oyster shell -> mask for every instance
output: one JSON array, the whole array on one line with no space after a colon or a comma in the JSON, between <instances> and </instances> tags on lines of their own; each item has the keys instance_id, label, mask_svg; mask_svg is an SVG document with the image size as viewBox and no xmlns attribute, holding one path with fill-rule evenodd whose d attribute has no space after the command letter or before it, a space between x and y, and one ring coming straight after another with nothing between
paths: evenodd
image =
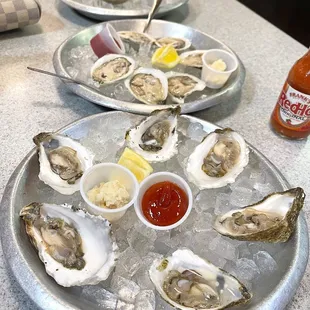
<instances>
[{"instance_id":1,"label":"oyster shell","mask_svg":"<svg viewBox=\"0 0 310 310\"><path fill-rule=\"evenodd\" d=\"M132 42L138 44L150 44L156 40L147 34L133 31L119 31L118 33L122 40Z\"/></svg>"},{"instance_id":2,"label":"oyster shell","mask_svg":"<svg viewBox=\"0 0 310 310\"><path fill-rule=\"evenodd\" d=\"M236 178L243 170L248 163L249 159L249 150L242 136L229 128L225 129L218 129L206 136L200 144L196 147L194 151L189 157L187 165L188 180L194 183L201 189L206 188L218 188L234 182Z\"/></svg>"},{"instance_id":3,"label":"oyster shell","mask_svg":"<svg viewBox=\"0 0 310 310\"><path fill-rule=\"evenodd\" d=\"M103 280L107 279L113 268L118 255L118 247L111 237L110 228L110 223L105 219L99 216L91 215L85 211L68 205L62 205L39 203L33 203L22 208L20 215L25 223L27 233L31 241L38 251L38 255L45 266L46 272L59 284L66 287L72 286L89 285L94 285Z\"/></svg>"},{"instance_id":4,"label":"oyster shell","mask_svg":"<svg viewBox=\"0 0 310 310\"><path fill-rule=\"evenodd\" d=\"M191 42L187 39L183 38L169 37L165 37L158 39L155 41L156 45L157 45L160 47L167 45L171 45L178 51L182 51L187 49L191 46Z\"/></svg>"},{"instance_id":5,"label":"oyster shell","mask_svg":"<svg viewBox=\"0 0 310 310\"><path fill-rule=\"evenodd\" d=\"M136 62L130 57L122 55L114 54L110 54L102 57L95 62L91 69L91 76L93 80L102 84L110 84L122 79L126 78L131 75L134 71L136 66Z\"/></svg>"},{"instance_id":6,"label":"oyster shell","mask_svg":"<svg viewBox=\"0 0 310 310\"><path fill-rule=\"evenodd\" d=\"M207 51L205 50L193 50L195 51L190 51L182 53L180 56L180 63L186 66L194 67L198 68L202 68L203 64L202 63L202 55Z\"/></svg>"},{"instance_id":7,"label":"oyster shell","mask_svg":"<svg viewBox=\"0 0 310 310\"><path fill-rule=\"evenodd\" d=\"M126 134L126 138L129 147L142 156L149 162L159 162L168 160L177 153L177 146L178 136L176 128L177 126L177 120L180 113L180 108L174 108L176 109L155 110L150 116L145 119L137 126L129 130Z\"/></svg>"},{"instance_id":8,"label":"oyster shell","mask_svg":"<svg viewBox=\"0 0 310 310\"><path fill-rule=\"evenodd\" d=\"M166 100L168 93L168 83L167 79L165 75L162 71L154 69L144 68L138 68L134 73L134 74L125 81L125 85L135 98L142 102L146 104L156 105L161 104Z\"/></svg>"},{"instance_id":9,"label":"oyster shell","mask_svg":"<svg viewBox=\"0 0 310 310\"><path fill-rule=\"evenodd\" d=\"M254 204L241 209L232 210L222 215L218 216L214 224L214 228L220 233L233 239L252 241L277 242L286 242L294 231L300 210L302 209L305 197L305 194L302 188L295 188L282 192L270 194L262 200Z\"/></svg>"},{"instance_id":10,"label":"oyster shell","mask_svg":"<svg viewBox=\"0 0 310 310\"><path fill-rule=\"evenodd\" d=\"M41 133L33 138L34 143L36 144L39 155L40 168L39 179L60 193L66 195L70 195L79 190L79 182L83 172L93 165L93 154L79 143L72 139L63 135L52 133Z\"/></svg>"},{"instance_id":11,"label":"oyster shell","mask_svg":"<svg viewBox=\"0 0 310 310\"><path fill-rule=\"evenodd\" d=\"M179 249L170 256L163 260L159 259L154 261L149 271L150 277L161 297L173 306L179 309L185 310L196 309L208 310L224 309L224 308L247 302L251 298L251 294L247 291L246 287L239 282L236 278L196 255L192 251L185 249ZM220 281L224 284L222 290L217 289Z\"/></svg>"},{"instance_id":12,"label":"oyster shell","mask_svg":"<svg viewBox=\"0 0 310 310\"><path fill-rule=\"evenodd\" d=\"M186 97L196 91L202 91L206 86L205 82L192 75L183 73L171 72L167 72L166 75L168 79L168 88L169 96L172 100L173 101L180 104L183 104Z\"/></svg>"},{"instance_id":13,"label":"oyster shell","mask_svg":"<svg viewBox=\"0 0 310 310\"><path fill-rule=\"evenodd\" d=\"M129 0L104 0L105 2L113 4L121 4L128 1Z\"/></svg>"}]
</instances>

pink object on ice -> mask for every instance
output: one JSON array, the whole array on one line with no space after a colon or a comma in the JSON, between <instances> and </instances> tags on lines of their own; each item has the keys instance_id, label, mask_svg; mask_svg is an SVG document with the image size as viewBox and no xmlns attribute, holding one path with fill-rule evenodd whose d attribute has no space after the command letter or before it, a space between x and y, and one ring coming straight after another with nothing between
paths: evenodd
<instances>
[{"instance_id":1,"label":"pink object on ice","mask_svg":"<svg viewBox=\"0 0 310 310\"><path fill-rule=\"evenodd\" d=\"M90 40L90 44L95 54L100 58L107 54L125 54L125 48L123 43L120 37L115 29L108 23L107 23L101 31Z\"/></svg>"}]
</instances>

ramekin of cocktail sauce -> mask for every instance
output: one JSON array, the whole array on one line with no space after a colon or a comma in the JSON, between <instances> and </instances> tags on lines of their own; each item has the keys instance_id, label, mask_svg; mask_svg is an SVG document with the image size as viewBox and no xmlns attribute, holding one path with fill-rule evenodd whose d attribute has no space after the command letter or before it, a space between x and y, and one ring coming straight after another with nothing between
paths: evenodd
<instances>
[{"instance_id":1,"label":"ramekin of cocktail sauce","mask_svg":"<svg viewBox=\"0 0 310 310\"><path fill-rule=\"evenodd\" d=\"M144 180L140 185L138 197L135 203L135 210L139 219L147 226L159 230L168 230L176 227L183 223L191 212L192 206L192 193L190 188L186 181L178 175L168 172L160 172L151 175Z\"/></svg>"}]
</instances>

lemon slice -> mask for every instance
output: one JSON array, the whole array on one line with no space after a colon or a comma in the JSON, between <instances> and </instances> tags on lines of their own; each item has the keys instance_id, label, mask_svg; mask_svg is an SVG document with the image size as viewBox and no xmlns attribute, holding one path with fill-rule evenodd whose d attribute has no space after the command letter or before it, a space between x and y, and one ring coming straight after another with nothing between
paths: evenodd
<instances>
[{"instance_id":1,"label":"lemon slice","mask_svg":"<svg viewBox=\"0 0 310 310\"><path fill-rule=\"evenodd\" d=\"M180 59L179 55L175 49L172 45L167 45L157 49L154 53L152 57L152 64L158 67L163 68L170 69L174 67L179 63Z\"/></svg>"},{"instance_id":2,"label":"lemon slice","mask_svg":"<svg viewBox=\"0 0 310 310\"><path fill-rule=\"evenodd\" d=\"M119 164L129 169L136 177L138 181L139 182L140 182L149 175L153 172L153 169L147 161L141 156L136 153L132 150L126 147L120 158L118 162L118 164Z\"/></svg>"}]
</instances>

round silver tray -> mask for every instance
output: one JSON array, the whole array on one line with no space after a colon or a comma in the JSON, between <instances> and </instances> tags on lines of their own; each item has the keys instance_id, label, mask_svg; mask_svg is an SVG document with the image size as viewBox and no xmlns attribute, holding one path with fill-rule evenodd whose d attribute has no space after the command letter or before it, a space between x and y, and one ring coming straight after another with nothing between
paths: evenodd
<instances>
[{"instance_id":1,"label":"round silver tray","mask_svg":"<svg viewBox=\"0 0 310 310\"><path fill-rule=\"evenodd\" d=\"M38 162L36 151L32 150L17 167L7 184L1 204L1 236L4 256L10 268L20 285L33 301L42 309L99 309L95 305L81 298L79 288L64 288L60 286L49 276L45 273L45 269L36 252L26 236L25 229L19 217L19 212L23 206L34 201L62 203L66 202L77 204L81 199L79 192L69 197L58 194L38 179ZM299 217L296 231L287 243L281 244L276 260L279 267L276 273L264 276L263 283L258 283L252 301L248 304L237 309L276 310L284 309L294 294L304 273L308 258L308 237L306 221L303 212ZM98 144L98 138L104 134L104 129L107 123L114 124L120 121L135 123L142 117L137 115L114 111L95 115L79 120L63 128L60 132L68 135L75 139L80 139L90 145ZM271 179L272 185L277 191L284 190L290 186L274 165L256 149L249 145L250 151L250 169L258 163ZM199 122L207 133L217 128L217 126L194 117L182 115L183 120L189 122ZM95 148L103 150L104 146L99 143ZM102 154L96 153L96 157Z\"/></svg>"},{"instance_id":2,"label":"round silver tray","mask_svg":"<svg viewBox=\"0 0 310 310\"><path fill-rule=\"evenodd\" d=\"M208 49L217 48L224 49L235 54L230 48L223 43L208 35L192 28L180 24L159 20L153 20L148 33L154 37L173 36L186 37L192 42L196 49ZM218 90L212 90L209 95L205 98L187 102L181 105L182 109L182 113L190 113L208 108L219 103L229 99L232 95L240 90L244 82L245 76L245 68L241 61L237 56L239 64L238 69L233 73L224 87ZM150 114L153 110L166 108L176 106L174 105L149 105L122 101L107 97L86 87L72 83L63 82L76 94L94 103L113 109L142 114ZM70 37L60 45L54 53L53 62L56 73L64 75L69 77L70 76L66 68L70 66L68 58L68 53L71 49L79 46L88 45L91 38L98 33L105 23L101 23L88 28ZM118 31L127 30L139 31L141 32L145 24L145 20L120 20L110 22Z\"/></svg>"},{"instance_id":3,"label":"round silver tray","mask_svg":"<svg viewBox=\"0 0 310 310\"><path fill-rule=\"evenodd\" d=\"M82 14L88 17L98 20L102 21L114 19L130 18L147 17L149 10L147 9L136 8L132 9L112 8L114 9L105 8L101 6L90 5L86 3L82 0L61 0L66 4L72 8L78 11ZM169 0L171 1L164 0L155 16L156 17L160 17L165 15L177 9L188 2L188 0Z\"/></svg>"}]
</instances>

